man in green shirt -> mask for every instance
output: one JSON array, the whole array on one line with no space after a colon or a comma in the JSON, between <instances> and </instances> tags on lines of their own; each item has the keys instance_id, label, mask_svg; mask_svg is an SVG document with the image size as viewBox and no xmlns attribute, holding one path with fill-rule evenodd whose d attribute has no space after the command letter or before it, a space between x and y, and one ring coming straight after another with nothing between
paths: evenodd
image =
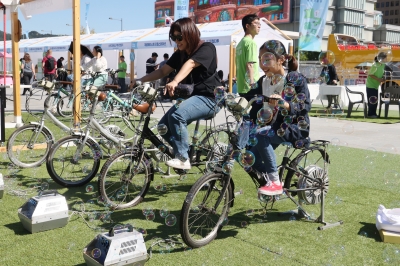
<instances>
[{"instance_id":1,"label":"man in green shirt","mask_svg":"<svg viewBox=\"0 0 400 266\"><path fill-rule=\"evenodd\" d=\"M245 32L245 36L238 44L236 48L236 81L239 94L240 93L247 93L251 88L255 88L257 86L257 82L259 78L259 67L258 52L259 50L255 41L254 40L255 35L259 33L261 25L260 21L258 16L254 14L250 14L243 17L242 21L242 25Z\"/></svg>"},{"instance_id":2,"label":"man in green shirt","mask_svg":"<svg viewBox=\"0 0 400 266\"><path fill-rule=\"evenodd\" d=\"M378 61L378 57L375 57L374 61L375 61L369 72L369 74L366 81L366 87L368 106L368 118L376 118L378 117L376 113L377 108L378 94L378 89L381 83L385 81L384 76L385 68L385 64L381 62ZM382 58L383 57L387 58L386 57L383 52ZM386 60L382 60L383 62Z\"/></svg>"},{"instance_id":3,"label":"man in green shirt","mask_svg":"<svg viewBox=\"0 0 400 266\"><path fill-rule=\"evenodd\" d=\"M120 56L120 61L118 65L118 71L119 69L118 76L118 83L120 87L120 93L124 93L127 92L125 80L126 75L127 65L126 63L123 55Z\"/></svg>"}]
</instances>

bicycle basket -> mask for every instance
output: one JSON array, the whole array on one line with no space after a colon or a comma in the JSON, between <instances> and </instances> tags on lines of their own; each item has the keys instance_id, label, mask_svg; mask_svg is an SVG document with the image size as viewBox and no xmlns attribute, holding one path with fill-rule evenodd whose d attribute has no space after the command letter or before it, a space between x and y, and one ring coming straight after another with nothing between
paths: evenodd
<instances>
[{"instance_id":1,"label":"bicycle basket","mask_svg":"<svg viewBox=\"0 0 400 266\"><path fill-rule=\"evenodd\" d=\"M49 81L45 80L40 80L42 81L38 82L38 86L40 86L44 88L44 90L46 90L48 92L52 91L54 89L55 85L55 84Z\"/></svg>"},{"instance_id":2,"label":"bicycle basket","mask_svg":"<svg viewBox=\"0 0 400 266\"><path fill-rule=\"evenodd\" d=\"M143 99L149 101L149 100L153 100L156 96L158 91L153 88L147 83L143 87L138 90L138 92Z\"/></svg>"}]
</instances>

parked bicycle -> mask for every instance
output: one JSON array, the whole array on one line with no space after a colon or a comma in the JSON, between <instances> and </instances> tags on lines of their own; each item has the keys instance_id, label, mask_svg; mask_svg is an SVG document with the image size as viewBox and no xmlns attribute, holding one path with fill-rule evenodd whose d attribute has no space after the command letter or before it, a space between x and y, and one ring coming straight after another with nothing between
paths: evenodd
<instances>
[{"instance_id":1,"label":"parked bicycle","mask_svg":"<svg viewBox=\"0 0 400 266\"><path fill-rule=\"evenodd\" d=\"M180 218L180 230L183 241L192 248L197 248L206 245L216 238L217 234L227 222L229 211L233 206L235 196L234 192L235 186L231 175L232 163L231 149L224 156L224 160L216 164L213 172L207 173L196 181L189 191L182 206ZM327 152L328 141L318 140L313 142L307 147L295 148L287 144L281 165L278 167L279 177L283 183L284 193L298 207L299 213L311 220L311 216L305 209L306 205L321 204L321 214L315 221L325 224L318 229L323 229L341 224L341 221L333 224L327 224L324 220L324 200L329 188L329 181L327 169L327 165L330 161ZM243 113L247 112L253 102L261 97L257 96L249 102L242 98L228 102L228 107L238 122L235 130L229 132L229 142L234 150L238 150L238 130L243 120ZM269 196L259 195L259 199L267 209L267 204L276 202L276 196ZM269 97L262 96L264 102L269 102ZM259 184L252 175L254 183L258 189ZM297 200L293 197L297 196Z\"/></svg>"},{"instance_id":2,"label":"parked bicycle","mask_svg":"<svg viewBox=\"0 0 400 266\"><path fill-rule=\"evenodd\" d=\"M138 133L138 139L135 141L136 145L126 150L122 150L113 155L106 161L101 170L98 182L99 192L107 204L114 209L123 209L135 206L143 200L148 191L150 184L154 179L154 166L149 155L149 151L154 153L158 152L163 155L169 158L173 158L172 150L166 145L160 137L153 133L149 126L151 113L155 105L157 95L157 91L148 84L141 85L138 91L142 97L148 104L139 110L142 114L140 121L144 122L143 126L137 127ZM225 153L227 147L226 138L229 131L234 125L230 123L218 126L213 130L205 129L203 133L199 133L200 119L196 123L193 137L189 149L189 157L192 166L197 167L204 166L204 172L208 162L221 159ZM147 139L155 149L151 150L145 148L144 144ZM187 174L184 170L174 169L180 175ZM160 86L159 91L162 92L164 88Z\"/></svg>"}]
</instances>

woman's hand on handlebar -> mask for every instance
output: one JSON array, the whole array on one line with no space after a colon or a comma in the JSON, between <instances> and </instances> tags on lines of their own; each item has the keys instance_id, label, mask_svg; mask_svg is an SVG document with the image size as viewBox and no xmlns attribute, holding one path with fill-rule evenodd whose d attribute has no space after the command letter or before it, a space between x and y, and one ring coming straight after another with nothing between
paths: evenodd
<instances>
[{"instance_id":1,"label":"woman's hand on handlebar","mask_svg":"<svg viewBox=\"0 0 400 266\"><path fill-rule=\"evenodd\" d=\"M174 80L173 80L167 84L166 85L164 91L164 96L168 90L168 92L169 96L172 97L174 96L174 92L175 88L178 84L179 83Z\"/></svg>"}]
</instances>

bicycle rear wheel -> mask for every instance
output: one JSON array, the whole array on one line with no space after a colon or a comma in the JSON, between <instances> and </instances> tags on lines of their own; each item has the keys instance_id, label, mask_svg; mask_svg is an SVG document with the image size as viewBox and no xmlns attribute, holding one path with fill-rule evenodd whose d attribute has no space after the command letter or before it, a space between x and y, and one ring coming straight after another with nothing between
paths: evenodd
<instances>
[{"instance_id":1,"label":"bicycle rear wheel","mask_svg":"<svg viewBox=\"0 0 400 266\"><path fill-rule=\"evenodd\" d=\"M139 158L135 150L127 150L118 152L110 157L102 167L98 183L99 192L105 201L109 204L112 209L124 209L138 205L144 198L147 193L151 182L154 176L154 170L149 158L145 153L144 160L138 162Z\"/></svg>"},{"instance_id":2,"label":"bicycle rear wheel","mask_svg":"<svg viewBox=\"0 0 400 266\"><path fill-rule=\"evenodd\" d=\"M56 142L51 149L47 158L46 166L49 174L54 181L64 187L74 187L81 186L91 181L97 173L99 169L102 152L100 147L96 142L88 138L83 147L81 146L84 138L84 136L67 136ZM82 148L78 155L76 153L79 148Z\"/></svg>"},{"instance_id":3,"label":"bicycle rear wheel","mask_svg":"<svg viewBox=\"0 0 400 266\"><path fill-rule=\"evenodd\" d=\"M45 161L50 149L54 142L54 138L51 132L44 128L39 132L40 128L40 125L30 124L21 127L12 133L7 144L7 153L9 157L11 162L20 167L25 168L36 167L41 165Z\"/></svg>"},{"instance_id":4,"label":"bicycle rear wheel","mask_svg":"<svg viewBox=\"0 0 400 266\"><path fill-rule=\"evenodd\" d=\"M219 229L223 226L226 221L230 206L233 199L233 192L231 184L229 184L223 196L221 193L223 186L226 181L223 174L210 173L212 174L207 174L197 180L188 193L182 208L180 218L180 230L183 241L189 246L193 248L198 248L206 245L216 238ZM220 197L223 197L217 208L215 210L215 204Z\"/></svg>"}]
</instances>

